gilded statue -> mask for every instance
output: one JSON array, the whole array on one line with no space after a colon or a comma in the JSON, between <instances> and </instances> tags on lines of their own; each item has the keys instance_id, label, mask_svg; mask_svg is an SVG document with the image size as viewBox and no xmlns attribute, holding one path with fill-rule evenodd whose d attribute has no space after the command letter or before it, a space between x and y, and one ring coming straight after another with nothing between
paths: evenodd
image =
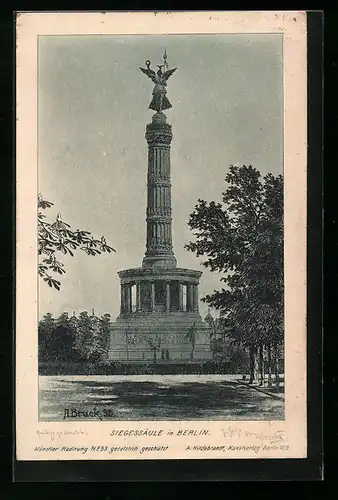
<instances>
[{"instance_id":1,"label":"gilded statue","mask_svg":"<svg viewBox=\"0 0 338 500\"><path fill-rule=\"evenodd\" d=\"M146 68L140 68L142 72L148 76L155 84L152 94L152 99L149 108L160 113L164 110L172 108L172 106L166 95L167 93L166 86L167 88L167 81L171 75L175 72L177 68L172 69L168 70L167 55L165 51L163 58L165 63L158 65L157 64L158 70L155 74L155 71L151 69L151 62L148 60L145 62Z\"/></svg>"}]
</instances>

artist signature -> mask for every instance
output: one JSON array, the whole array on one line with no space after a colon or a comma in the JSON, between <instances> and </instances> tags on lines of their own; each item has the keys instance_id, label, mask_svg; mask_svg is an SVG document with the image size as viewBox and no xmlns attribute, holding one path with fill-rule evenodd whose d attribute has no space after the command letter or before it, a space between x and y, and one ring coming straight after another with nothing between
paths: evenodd
<instances>
[{"instance_id":1,"label":"artist signature","mask_svg":"<svg viewBox=\"0 0 338 500\"><path fill-rule=\"evenodd\" d=\"M102 410L96 407L88 409L79 409L74 407L72 408L64 408L63 420L74 419L83 419L90 420L94 419L103 420L104 418L111 417L111 410L107 409Z\"/></svg>"}]
</instances>

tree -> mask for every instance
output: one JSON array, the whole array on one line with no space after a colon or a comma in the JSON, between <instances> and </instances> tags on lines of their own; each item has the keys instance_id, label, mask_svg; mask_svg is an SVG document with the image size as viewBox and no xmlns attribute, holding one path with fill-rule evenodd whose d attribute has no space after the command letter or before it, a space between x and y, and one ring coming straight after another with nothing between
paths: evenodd
<instances>
[{"instance_id":1,"label":"tree","mask_svg":"<svg viewBox=\"0 0 338 500\"><path fill-rule=\"evenodd\" d=\"M90 318L90 325L91 327L89 341L87 347L87 359L91 362L97 362L107 360L108 348L109 335L111 322L110 321L110 315L106 314L101 318L96 317L93 310L93 314Z\"/></svg>"},{"instance_id":2,"label":"tree","mask_svg":"<svg viewBox=\"0 0 338 500\"><path fill-rule=\"evenodd\" d=\"M109 337L111 326L111 319L110 315L106 313L100 318L96 317L93 310L93 314L90 317L87 311L83 311L79 315L77 322L77 328L75 346L76 350L83 361L93 362L106 361L108 356Z\"/></svg>"},{"instance_id":3,"label":"tree","mask_svg":"<svg viewBox=\"0 0 338 500\"><path fill-rule=\"evenodd\" d=\"M58 318L54 319L50 313L46 314L39 323L38 330L38 340L39 362L49 362L64 361L71 362L75 360L75 353L74 348L76 331L70 320L69 321L68 313L64 312Z\"/></svg>"},{"instance_id":4,"label":"tree","mask_svg":"<svg viewBox=\"0 0 338 500\"><path fill-rule=\"evenodd\" d=\"M238 345L234 344L231 338L231 329L228 318L223 317L215 318L211 315L209 309L207 316L205 317L205 321L209 326L211 330L210 341L210 345L214 359L218 361L229 363L236 372L239 370L246 370L248 364L247 353Z\"/></svg>"},{"instance_id":5,"label":"tree","mask_svg":"<svg viewBox=\"0 0 338 500\"><path fill-rule=\"evenodd\" d=\"M87 311L82 311L84 312L80 312L77 324L77 328L75 344L75 348L79 355L82 360L88 360L90 356L90 346L92 339L92 324L91 320Z\"/></svg>"},{"instance_id":6,"label":"tree","mask_svg":"<svg viewBox=\"0 0 338 500\"><path fill-rule=\"evenodd\" d=\"M225 180L228 185L222 196L222 203L208 202L199 199L194 211L191 215L188 223L196 239L185 246L187 249L195 253L197 257L204 256L203 266L213 271L220 272L224 287L203 298L209 305L221 311L231 325L230 334L234 342L249 350L250 360L250 382L254 380L254 366L258 348L271 347L277 352L278 346L283 340L283 181L282 175L276 177L269 173L262 179L260 172L252 166L231 166ZM263 349L259 355L262 360Z\"/></svg>"},{"instance_id":7,"label":"tree","mask_svg":"<svg viewBox=\"0 0 338 500\"><path fill-rule=\"evenodd\" d=\"M111 325L111 315L107 313L105 313L100 319L100 341L99 350L101 358L103 361L107 361L108 357L109 343L110 339Z\"/></svg>"},{"instance_id":8,"label":"tree","mask_svg":"<svg viewBox=\"0 0 338 500\"><path fill-rule=\"evenodd\" d=\"M76 332L72 325L67 312L64 312L57 318L55 323L54 338L54 354L53 358L62 361L66 361L70 362L74 361L74 352Z\"/></svg>"},{"instance_id":9,"label":"tree","mask_svg":"<svg viewBox=\"0 0 338 500\"><path fill-rule=\"evenodd\" d=\"M38 329L38 356L39 362L45 362L49 360L50 348L51 344L53 344L54 340L55 321L51 313L46 313L43 317L39 322Z\"/></svg>"},{"instance_id":10,"label":"tree","mask_svg":"<svg viewBox=\"0 0 338 500\"><path fill-rule=\"evenodd\" d=\"M43 211L53 206L53 202L45 201L40 193L38 196L38 253L40 260L38 267L38 275L50 286L60 291L61 283L51 275L62 276L65 272L64 265L59 259L59 255L69 255L73 257L76 250L80 250L91 256L99 255L104 252L110 253L116 251L107 244L105 238L97 239L88 231L76 229L74 231L69 224L62 220L61 214L58 214L55 221L51 222L47 222L46 217Z\"/></svg>"},{"instance_id":11,"label":"tree","mask_svg":"<svg viewBox=\"0 0 338 500\"><path fill-rule=\"evenodd\" d=\"M86 311L80 313L79 318L74 315L70 318L66 312L62 313L58 318L54 319L52 315L48 313L40 320L38 330L39 362L56 361L62 361L72 363L80 361L93 362L107 360L108 354L109 335L111 326L110 314L104 314L101 318L97 318L94 314L90 317Z\"/></svg>"}]
</instances>

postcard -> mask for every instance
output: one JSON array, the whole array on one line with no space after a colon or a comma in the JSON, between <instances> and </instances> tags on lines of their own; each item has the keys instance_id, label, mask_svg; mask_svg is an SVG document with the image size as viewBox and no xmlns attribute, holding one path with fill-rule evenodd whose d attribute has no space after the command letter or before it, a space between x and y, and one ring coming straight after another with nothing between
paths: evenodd
<instances>
[{"instance_id":1,"label":"postcard","mask_svg":"<svg viewBox=\"0 0 338 500\"><path fill-rule=\"evenodd\" d=\"M18 13L16 25L17 176L16 349L16 451L18 460L81 460L299 458L307 457L306 400L306 230L307 128L307 29L305 12L228 12L50 12Z\"/></svg>"}]
</instances>

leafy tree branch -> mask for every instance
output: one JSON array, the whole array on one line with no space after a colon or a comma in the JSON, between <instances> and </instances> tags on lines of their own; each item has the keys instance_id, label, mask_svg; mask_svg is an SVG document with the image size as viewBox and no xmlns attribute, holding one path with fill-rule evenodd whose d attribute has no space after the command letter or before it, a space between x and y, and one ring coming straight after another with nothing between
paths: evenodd
<instances>
[{"instance_id":1,"label":"leafy tree branch","mask_svg":"<svg viewBox=\"0 0 338 500\"><path fill-rule=\"evenodd\" d=\"M56 279L55 276L62 276L65 272L64 263L59 259L64 255L74 256L76 251L79 250L90 256L96 256L102 253L108 253L115 252L114 248L107 244L104 236L97 240L89 231L77 229L73 230L69 224L62 220L61 214L57 215L56 220L52 222L48 222L44 211L54 205L52 202L43 199L42 195L38 194L38 254L39 258L38 271L39 276L51 287L60 290L61 282Z\"/></svg>"}]
</instances>

